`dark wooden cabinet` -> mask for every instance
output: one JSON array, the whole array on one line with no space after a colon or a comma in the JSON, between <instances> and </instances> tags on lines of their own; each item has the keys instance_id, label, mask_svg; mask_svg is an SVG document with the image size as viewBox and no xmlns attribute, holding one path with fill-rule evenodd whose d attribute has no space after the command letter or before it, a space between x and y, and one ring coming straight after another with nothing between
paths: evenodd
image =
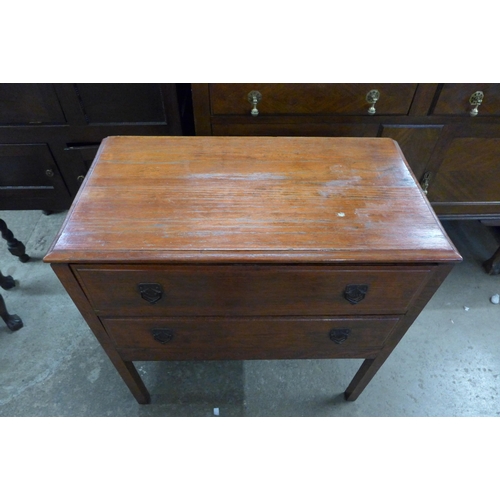
<instances>
[{"instance_id":1,"label":"dark wooden cabinet","mask_svg":"<svg viewBox=\"0 0 500 500\"><path fill-rule=\"evenodd\" d=\"M298 136L387 137L397 141L414 173L424 189L436 212L442 218L467 218L500 219L500 84L484 83L450 84L369 84L193 84L193 107L197 135L262 136ZM376 102L370 101L370 91L377 91Z\"/></svg>"},{"instance_id":2,"label":"dark wooden cabinet","mask_svg":"<svg viewBox=\"0 0 500 500\"><path fill-rule=\"evenodd\" d=\"M94 158L101 141L106 137L114 135L139 135L144 136L179 135L183 133L181 122L180 103L177 97L177 84L86 84L0 84L0 209L28 209L59 210L69 208Z\"/></svg>"}]
</instances>

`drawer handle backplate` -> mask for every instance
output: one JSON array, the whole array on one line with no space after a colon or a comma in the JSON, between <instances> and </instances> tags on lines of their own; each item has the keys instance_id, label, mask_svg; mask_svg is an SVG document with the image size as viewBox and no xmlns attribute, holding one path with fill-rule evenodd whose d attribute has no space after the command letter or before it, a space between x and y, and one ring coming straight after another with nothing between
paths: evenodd
<instances>
[{"instance_id":1,"label":"drawer handle backplate","mask_svg":"<svg viewBox=\"0 0 500 500\"><path fill-rule=\"evenodd\" d=\"M330 340L331 340L337 344L341 344L346 341L349 336L352 330L348 329L334 329L330 330L329 335Z\"/></svg>"},{"instance_id":2,"label":"drawer handle backplate","mask_svg":"<svg viewBox=\"0 0 500 500\"><path fill-rule=\"evenodd\" d=\"M138 290L142 298L143 299L151 304L155 304L157 302L162 298L163 294L163 290L161 285L157 283L139 283L138 286Z\"/></svg>"},{"instance_id":3,"label":"drawer handle backplate","mask_svg":"<svg viewBox=\"0 0 500 500\"><path fill-rule=\"evenodd\" d=\"M251 113L252 116L256 116L260 113L259 112L257 108L257 104L261 101L262 97L261 93L258 91L252 91L248 93L247 99L253 106Z\"/></svg>"},{"instance_id":4,"label":"drawer handle backplate","mask_svg":"<svg viewBox=\"0 0 500 500\"><path fill-rule=\"evenodd\" d=\"M479 111L478 110L479 105L481 105L483 101L484 95L484 93L480 91L475 91L471 96L469 100L469 103L473 106L474 106L472 110L470 112L470 116L477 116Z\"/></svg>"},{"instance_id":5,"label":"drawer handle backplate","mask_svg":"<svg viewBox=\"0 0 500 500\"><path fill-rule=\"evenodd\" d=\"M380 97L380 93L378 90L374 89L368 92L366 96L366 100L371 106L368 110L368 114L373 115L376 113L375 105L377 101L378 101Z\"/></svg>"},{"instance_id":6,"label":"drawer handle backplate","mask_svg":"<svg viewBox=\"0 0 500 500\"><path fill-rule=\"evenodd\" d=\"M349 284L351 285L347 285L344 291L344 298L352 304L356 304L364 299L368 291L368 285Z\"/></svg>"},{"instance_id":7,"label":"drawer handle backplate","mask_svg":"<svg viewBox=\"0 0 500 500\"><path fill-rule=\"evenodd\" d=\"M171 330L163 328L159 328L155 329L152 329L151 332L153 339L162 344L166 344L170 342L173 338L174 332Z\"/></svg>"}]
</instances>

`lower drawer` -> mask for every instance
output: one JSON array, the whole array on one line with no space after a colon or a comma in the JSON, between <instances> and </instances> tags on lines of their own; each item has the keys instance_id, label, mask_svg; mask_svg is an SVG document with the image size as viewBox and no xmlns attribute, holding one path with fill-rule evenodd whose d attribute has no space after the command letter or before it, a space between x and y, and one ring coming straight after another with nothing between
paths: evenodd
<instances>
[{"instance_id":1,"label":"lower drawer","mask_svg":"<svg viewBox=\"0 0 500 500\"><path fill-rule=\"evenodd\" d=\"M399 321L399 317L366 317L362 319L344 318L190 318L177 318L102 318L103 323L124 359L158 359L181 360L322 358L360 357L365 358L376 354Z\"/></svg>"}]
</instances>

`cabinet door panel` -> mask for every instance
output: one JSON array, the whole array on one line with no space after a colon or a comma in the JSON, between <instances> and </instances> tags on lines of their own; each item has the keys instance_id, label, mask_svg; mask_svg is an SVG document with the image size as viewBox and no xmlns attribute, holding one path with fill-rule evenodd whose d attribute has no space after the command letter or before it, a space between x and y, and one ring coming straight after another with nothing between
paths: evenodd
<instances>
[{"instance_id":1,"label":"cabinet door panel","mask_svg":"<svg viewBox=\"0 0 500 500\"><path fill-rule=\"evenodd\" d=\"M437 214L477 214L500 213L500 138L488 137L459 137L451 140L434 177L431 181L428 192L429 200L435 204Z\"/></svg>"},{"instance_id":2,"label":"cabinet door panel","mask_svg":"<svg viewBox=\"0 0 500 500\"><path fill-rule=\"evenodd\" d=\"M75 89L78 95L86 119L89 124L102 123L167 123L167 118L165 113L161 86L157 84L86 84L75 84Z\"/></svg>"},{"instance_id":3,"label":"cabinet door panel","mask_svg":"<svg viewBox=\"0 0 500 500\"><path fill-rule=\"evenodd\" d=\"M88 144L68 144L64 151L67 158L66 164L68 167L65 172L65 181L73 197L77 193L94 159L99 148L99 143L90 143Z\"/></svg>"},{"instance_id":4,"label":"cabinet door panel","mask_svg":"<svg viewBox=\"0 0 500 500\"><path fill-rule=\"evenodd\" d=\"M54 90L52 84L30 84L0 84L0 125L7 125L38 124L45 124L64 123L65 119Z\"/></svg>"},{"instance_id":5,"label":"cabinet door panel","mask_svg":"<svg viewBox=\"0 0 500 500\"><path fill-rule=\"evenodd\" d=\"M39 209L54 210L68 208L70 203L68 193L58 169L46 144L32 144L26 145L0 144L0 208L5 210L14 209Z\"/></svg>"},{"instance_id":6,"label":"cabinet door panel","mask_svg":"<svg viewBox=\"0 0 500 500\"><path fill-rule=\"evenodd\" d=\"M434 126L415 126L383 125L381 136L392 138L398 142L405 157L418 180L423 176L429 160L440 136L442 129L442 125Z\"/></svg>"}]
</instances>

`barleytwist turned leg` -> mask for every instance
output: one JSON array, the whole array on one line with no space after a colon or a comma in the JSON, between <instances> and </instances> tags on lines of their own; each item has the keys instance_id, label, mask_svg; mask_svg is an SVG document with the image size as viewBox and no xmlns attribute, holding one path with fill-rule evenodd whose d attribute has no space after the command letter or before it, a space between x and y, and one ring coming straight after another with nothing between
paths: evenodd
<instances>
[{"instance_id":1,"label":"barleytwist turned leg","mask_svg":"<svg viewBox=\"0 0 500 500\"><path fill-rule=\"evenodd\" d=\"M4 321L9 329L12 331L18 330L23 327L22 319L18 316L9 314L6 308L5 303L2 296L0 294L0 316Z\"/></svg>"},{"instance_id":2,"label":"barleytwist turned leg","mask_svg":"<svg viewBox=\"0 0 500 500\"><path fill-rule=\"evenodd\" d=\"M8 245L8 249L11 254L18 257L21 262L27 262L30 258L25 252L25 248L24 244L16 239L13 234L9 229L4 221L0 218L0 229L2 238L6 240Z\"/></svg>"}]
</instances>

